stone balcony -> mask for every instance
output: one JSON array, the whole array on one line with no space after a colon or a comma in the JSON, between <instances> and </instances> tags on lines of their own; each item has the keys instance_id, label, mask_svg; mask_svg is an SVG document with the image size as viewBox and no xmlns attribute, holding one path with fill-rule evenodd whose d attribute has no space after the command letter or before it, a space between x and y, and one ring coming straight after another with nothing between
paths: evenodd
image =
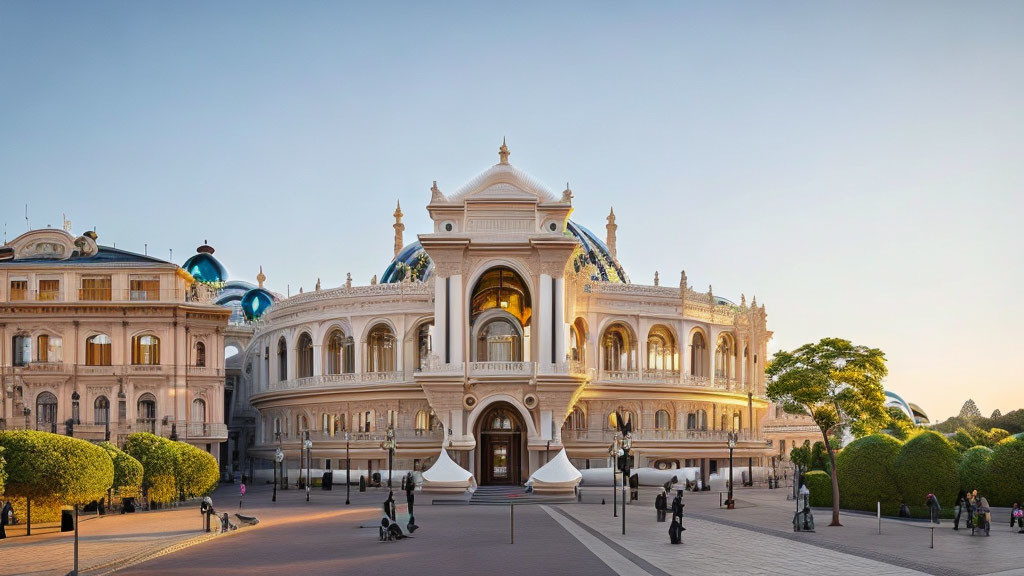
<instances>
[{"instance_id":1,"label":"stone balcony","mask_svg":"<svg viewBox=\"0 0 1024 576\"><path fill-rule=\"evenodd\" d=\"M502 362L470 362L468 366L468 375L472 377L487 377L491 376L506 377L517 377L534 378L537 374L546 375L560 375L585 376L589 374L580 362L572 361L550 363L500 361ZM459 375L467 373L467 367L465 363L442 363L433 361L419 371L423 374L440 375Z\"/></svg>"},{"instance_id":2,"label":"stone balcony","mask_svg":"<svg viewBox=\"0 0 1024 576\"><path fill-rule=\"evenodd\" d=\"M632 432L632 438L634 442L727 442L730 431L726 430L671 430L645 429ZM563 430L561 434L563 444L592 443L610 445L616 432L615 430L591 430ZM755 431L752 435L748 429L737 432L739 442L764 442L763 436L760 431Z\"/></svg>"},{"instance_id":3,"label":"stone balcony","mask_svg":"<svg viewBox=\"0 0 1024 576\"><path fill-rule=\"evenodd\" d=\"M406 381L406 373L402 371L388 371L386 372L375 372L353 373L319 375L275 382L271 382L268 387L269 391L302 389L303 388L322 388L337 387L382 383L398 383Z\"/></svg>"}]
</instances>

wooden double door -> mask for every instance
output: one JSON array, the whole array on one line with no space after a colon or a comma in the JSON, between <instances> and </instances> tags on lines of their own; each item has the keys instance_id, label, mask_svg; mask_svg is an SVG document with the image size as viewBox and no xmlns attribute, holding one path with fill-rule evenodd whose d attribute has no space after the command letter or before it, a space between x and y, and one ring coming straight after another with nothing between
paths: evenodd
<instances>
[{"instance_id":1,"label":"wooden double door","mask_svg":"<svg viewBox=\"0 0 1024 576\"><path fill-rule=\"evenodd\" d=\"M481 483L487 485L516 485L521 483L521 432L482 432L482 442L483 452L481 456L482 471L481 478Z\"/></svg>"}]
</instances>

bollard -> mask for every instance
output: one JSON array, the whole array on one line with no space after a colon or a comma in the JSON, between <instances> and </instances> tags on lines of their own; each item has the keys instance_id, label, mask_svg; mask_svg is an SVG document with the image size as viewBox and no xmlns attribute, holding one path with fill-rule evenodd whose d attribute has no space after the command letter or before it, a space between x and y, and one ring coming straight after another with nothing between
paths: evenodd
<instances>
[{"instance_id":1,"label":"bollard","mask_svg":"<svg viewBox=\"0 0 1024 576\"><path fill-rule=\"evenodd\" d=\"M932 527L930 528L931 532L931 539L930 548L934 549L934 527Z\"/></svg>"},{"instance_id":2,"label":"bollard","mask_svg":"<svg viewBox=\"0 0 1024 576\"><path fill-rule=\"evenodd\" d=\"M510 504L510 544L514 544L514 504Z\"/></svg>"},{"instance_id":3,"label":"bollard","mask_svg":"<svg viewBox=\"0 0 1024 576\"><path fill-rule=\"evenodd\" d=\"M877 504L877 509L878 529L878 533L880 536L881 532L881 527L882 523L881 514L881 508L880 501L878 501Z\"/></svg>"}]
</instances>

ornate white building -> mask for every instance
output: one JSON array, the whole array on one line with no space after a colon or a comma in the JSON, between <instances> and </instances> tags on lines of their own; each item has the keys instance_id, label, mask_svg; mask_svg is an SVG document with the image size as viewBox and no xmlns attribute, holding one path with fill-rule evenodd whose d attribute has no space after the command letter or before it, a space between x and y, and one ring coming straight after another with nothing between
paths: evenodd
<instances>
[{"instance_id":1,"label":"ornate white building","mask_svg":"<svg viewBox=\"0 0 1024 576\"><path fill-rule=\"evenodd\" d=\"M727 432L738 432L737 465L765 465L778 452L765 441L761 425L768 415L764 371L769 338L764 306L741 297L738 304L689 285L685 272L671 286L631 284L616 258L614 213L609 215L604 242L572 219L573 192L553 193L508 162L509 151L503 143L497 164L448 195L434 183L427 208L435 227L405 246L401 210L395 210L395 258L377 284L318 289L288 298L260 310L239 364L241 389L258 412L254 431L241 430L242 456L269 461L280 446L293 468L299 464L301 440L307 431L314 443L314 469L344 469L348 434L353 468L376 470L388 467L380 442L389 424L397 431L396 469L425 469L443 446L483 484L520 483L564 446L577 468L607 466L616 409L628 414L635 428L633 445L637 466L700 467L704 478L728 462Z\"/></svg>"},{"instance_id":2,"label":"ornate white building","mask_svg":"<svg viewBox=\"0 0 1024 576\"><path fill-rule=\"evenodd\" d=\"M231 311L212 303L213 291L170 262L98 244L92 231L76 237L61 229L39 229L24 234L0 247L0 359L0 429L28 428L68 434L91 440L118 439L132 432L146 431L187 441L221 458L220 444L228 438L224 416L224 333Z\"/></svg>"}]
</instances>

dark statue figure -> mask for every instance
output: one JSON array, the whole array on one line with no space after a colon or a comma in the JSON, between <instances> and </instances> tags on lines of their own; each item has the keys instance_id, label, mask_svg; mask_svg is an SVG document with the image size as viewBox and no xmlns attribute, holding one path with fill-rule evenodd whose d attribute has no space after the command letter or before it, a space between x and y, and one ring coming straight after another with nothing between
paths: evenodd
<instances>
[{"instance_id":1,"label":"dark statue figure","mask_svg":"<svg viewBox=\"0 0 1024 576\"><path fill-rule=\"evenodd\" d=\"M662 492L657 495L655 502L655 505L657 522L665 522L666 518L666 513L668 509L666 492Z\"/></svg>"},{"instance_id":2,"label":"dark statue figure","mask_svg":"<svg viewBox=\"0 0 1024 576\"><path fill-rule=\"evenodd\" d=\"M673 500L671 505L672 519L669 530L670 542L675 545L682 543L682 532L686 530L681 523L683 515L683 509L685 505L683 502L683 490L678 490L676 496Z\"/></svg>"}]
</instances>

